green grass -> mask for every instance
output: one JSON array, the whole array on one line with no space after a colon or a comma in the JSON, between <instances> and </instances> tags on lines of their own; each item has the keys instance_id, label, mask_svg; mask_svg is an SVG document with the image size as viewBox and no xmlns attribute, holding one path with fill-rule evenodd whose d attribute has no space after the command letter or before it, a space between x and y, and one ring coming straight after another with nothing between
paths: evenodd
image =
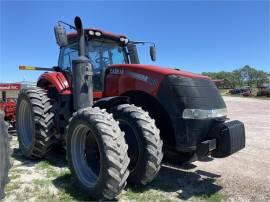
<instances>
[{"instance_id":1,"label":"green grass","mask_svg":"<svg viewBox=\"0 0 270 202\"><path fill-rule=\"evenodd\" d=\"M7 196L11 196L14 200L15 201L28 201L33 195L33 193L39 193L37 192L33 192L33 190L28 186L24 186L26 187L22 188L23 183L21 181L20 184L15 184L9 185L9 189L6 188L6 192Z\"/></svg>"},{"instance_id":2,"label":"green grass","mask_svg":"<svg viewBox=\"0 0 270 202\"><path fill-rule=\"evenodd\" d=\"M48 163L50 162L44 161L40 161L36 166L36 168L44 170L44 169L48 169L52 166Z\"/></svg>"},{"instance_id":3,"label":"green grass","mask_svg":"<svg viewBox=\"0 0 270 202\"><path fill-rule=\"evenodd\" d=\"M160 201L167 202L172 201L160 192L152 190L144 190L143 192L139 191L137 191L141 189L136 190L129 188L128 187L127 191L120 195L120 198L123 198L124 200L137 201Z\"/></svg>"},{"instance_id":4,"label":"green grass","mask_svg":"<svg viewBox=\"0 0 270 202\"><path fill-rule=\"evenodd\" d=\"M36 179L32 179L30 186L19 181L14 181L8 184L7 189L7 194L10 195L14 194L16 200L21 200L26 201L32 198L36 201L64 201L68 202L75 201L88 201L92 199L86 194L79 190L75 187L71 178L70 170L63 170L58 172L57 176L53 179L48 178ZM173 190L178 190L171 183L164 181L158 181L153 182L151 186L128 186L127 190L122 192L117 198L126 201L150 201L148 202L157 201L163 202L172 201L180 195L176 191L170 192ZM203 193L194 195L191 199L198 200L213 202L218 202L226 200L225 196L217 192L209 196L209 195ZM45 163L41 163L38 167L46 168L48 165ZM52 186L56 188L57 192L51 190ZM20 190L23 189L22 191L16 192L16 190ZM191 186L196 187L196 184ZM47 169L51 169L49 166Z\"/></svg>"},{"instance_id":5,"label":"green grass","mask_svg":"<svg viewBox=\"0 0 270 202\"><path fill-rule=\"evenodd\" d=\"M45 202L50 201L60 201L57 198L57 194L52 193L47 186L45 189L44 189L40 192L38 192L36 197L35 201L45 201L43 202L47 201Z\"/></svg>"},{"instance_id":6,"label":"green grass","mask_svg":"<svg viewBox=\"0 0 270 202\"><path fill-rule=\"evenodd\" d=\"M212 196L205 195L194 197L197 199L206 201L211 202L217 202L226 201L226 196L222 194L217 192L217 193L210 195Z\"/></svg>"},{"instance_id":7,"label":"green grass","mask_svg":"<svg viewBox=\"0 0 270 202\"><path fill-rule=\"evenodd\" d=\"M21 177L22 176L18 173L13 173L15 174L12 174L9 176L10 180L15 180Z\"/></svg>"},{"instance_id":8,"label":"green grass","mask_svg":"<svg viewBox=\"0 0 270 202\"><path fill-rule=\"evenodd\" d=\"M7 194L11 192L11 193L16 190L19 189L20 189L21 185L21 183L17 182L15 183L10 183L6 186L5 190Z\"/></svg>"},{"instance_id":9,"label":"green grass","mask_svg":"<svg viewBox=\"0 0 270 202\"><path fill-rule=\"evenodd\" d=\"M62 171L56 170L58 169L54 167L47 161L40 161L36 166L37 169L40 170L45 173L47 178L55 178L62 175L64 171L65 174L66 170Z\"/></svg>"},{"instance_id":10,"label":"green grass","mask_svg":"<svg viewBox=\"0 0 270 202\"><path fill-rule=\"evenodd\" d=\"M46 175L48 178L52 178L53 176L53 178L59 176L59 173L56 169L51 168L47 169L46 174Z\"/></svg>"},{"instance_id":11,"label":"green grass","mask_svg":"<svg viewBox=\"0 0 270 202\"><path fill-rule=\"evenodd\" d=\"M58 200L63 201L89 201L90 199L88 195L80 190L74 186L73 181L72 182L70 171L64 171L66 172L62 172L54 181L54 185L57 187L58 191L59 191L57 196Z\"/></svg>"},{"instance_id":12,"label":"green grass","mask_svg":"<svg viewBox=\"0 0 270 202\"><path fill-rule=\"evenodd\" d=\"M52 182L50 180L44 179L34 179L33 178L32 183L37 186L44 187L50 184Z\"/></svg>"},{"instance_id":13,"label":"green grass","mask_svg":"<svg viewBox=\"0 0 270 202\"><path fill-rule=\"evenodd\" d=\"M66 164L58 164L52 163L51 159L40 161L34 161L29 164L27 159L20 158L20 160L26 161L29 167L25 167L25 164L19 164L11 169L10 176L11 180L7 187L7 200L22 201L27 201L31 200L36 201L64 201L68 202L75 201L91 201L91 199L87 193L83 192L76 187ZM189 181L184 184L178 182L176 177L184 176L182 171L179 175L174 175L171 170L171 174L163 173L164 177L157 177L151 184L144 186L133 186L129 185L117 198L118 200L125 201L149 201L147 202L158 201L165 202L170 201L174 201L179 199L184 200L195 200L215 202L223 201L227 198L218 192L208 192L207 190L212 189L204 185L209 183L198 181L197 177L193 180L194 174L190 174ZM33 175L36 174L30 182L23 181L24 177ZM188 189L190 185L192 190Z\"/></svg>"},{"instance_id":14,"label":"green grass","mask_svg":"<svg viewBox=\"0 0 270 202\"><path fill-rule=\"evenodd\" d=\"M11 169L9 173L11 173L12 175L15 174L13 175L20 174L25 174L29 171L27 169L15 168L17 167L13 168L12 167L12 171Z\"/></svg>"}]
</instances>

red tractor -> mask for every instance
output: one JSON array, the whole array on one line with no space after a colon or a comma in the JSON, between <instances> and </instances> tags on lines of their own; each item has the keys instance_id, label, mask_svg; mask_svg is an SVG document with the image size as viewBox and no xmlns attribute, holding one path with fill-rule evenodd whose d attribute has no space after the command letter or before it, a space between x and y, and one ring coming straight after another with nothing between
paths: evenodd
<instances>
[{"instance_id":1,"label":"red tractor","mask_svg":"<svg viewBox=\"0 0 270 202\"><path fill-rule=\"evenodd\" d=\"M5 98L4 100L0 100L0 111L3 111L5 115L4 120L8 122L9 124L9 131L13 131L15 129L16 121L16 99L14 98Z\"/></svg>"},{"instance_id":2,"label":"red tractor","mask_svg":"<svg viewBox=\"0 0 270 202\"><path fill-rule=\"evenodd\" d=\"M96 199L104 198L111 199L115 197L125 185L127 181L136 184L145 184L153 180L159 171L164 151L166 161L180 163L195 160L210 155L214 157L226 157L245 147L245 132L243 123L239 121L224 122L228 119L226 106L215 85L208 77L179 70L139 64L139 56L136 48L138 44L144 44L148 42L138 42L129 40L126 36L113 34L96 29L83 29L80 17L75 17L75 27L61 21L55 26L55 33L57 42L60 47L58 66L47 68L27 66L19 66L25 70L43 70L47 71L39 77L36 88L23 89L19 96L17 106L17 129L21 151L29 158L43 158L55 143L61 142L66 149L70 169L79 186ZM150 45L151 60L155 61L156 57L155 45ZM67 35L63 24L78 31Z\"/></svg>"}]
</instances>

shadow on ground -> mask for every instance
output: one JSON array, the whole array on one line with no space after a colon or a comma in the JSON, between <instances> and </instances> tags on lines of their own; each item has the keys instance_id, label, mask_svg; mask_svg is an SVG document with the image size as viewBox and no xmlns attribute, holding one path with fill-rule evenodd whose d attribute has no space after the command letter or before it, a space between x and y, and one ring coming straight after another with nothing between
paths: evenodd
<instances>
[{"instance_id":1,"label":"shadow on ground","mask_svg":"<svg viewBox=\"0 0 270 202\"><path fill-rule=\"evenodd\" d=\"M13 150L12 157L18 161L21 162L22 165L30 167L34 166L35 164L40 162L41 161L47 161L50 165L61 168L62 167L66 167L67 165L66 157L65 156L65 152L62 150L53 150L47 154L45 158L41 160L30 159L26 158L18 148L14 148Z\"/></svg>"},{"instance_id":2,"label":"shadow on ground","mask_svg":"<svg viewBox=\"0 0 270 202\"><path fill-rule=\"evenodd\" d=\"M138 186L128 185L129 190L135 193L140 194L151 189L164 192L171 193L176 193L178 198L182 200L186 200L192 197L210 197L218 192L222 187L216 184L216 180L221 176L213 173L207 172L202 170L188 171L190 169L194 169L196 166L192 164L188 164L180 167L174 167L163 165L160 172L156 179L151 183L145 186ZM70 173L65 175L57 178L52 183L60 190L70 194L74 199L79 200L89 200L89 197L77 188L74 188Z\"/></svg>"},{"instance_id":3,"label":"shadow on ground","mask_svg":"<svg viewBox=\"0 0 270 202\"><path fill-rule=\"evenodd\" d=\"M149 190L155 190L176 194L179 199L186 200L192 197L210 197L223 188L221 186L216 184L216 180L221 176L212 173L197 169L194 164L187 164L182 166L172 165L163 165L161 169L159 174L154 181L149 184L145 186L138 186L128 185L129 190L135 193L142 193ZM73 199L82 201L89 200L89 196L85 194L80 190L74 186L72 178L69 173L55 178L52 183L53 183L55 187L66 194L70 195ZM58 167L66 167L67 163L64 152L52 151L45 159L50 165ZM41 161L30 160L26 159L22 154L19 149L15 149L12 156L26 166L32 166ZM208 159L207 161L212 159Z\"/></svg>"},{"instance_id":4,"label":"shadow on ground","mask_svg":"<svg viewBox=\"0 0 270 202\"><path fill-rule=\"evenodd\" d=\"M89 195L88 195L84 192L75 186L75 185L71 176L71 174L65 174L65 175L55 178L52 182L56 188L60 190L62 192L71 196L73 200L84 201L88 201L91 199Z\"/></svg>"},{"instance_id":5,"label":"shadow on ground","mask_svg":"<svg viewBox=\"0 0 270 202\"><path fill-rule=\"evenodd\" d=\"M223 188L216 184L216 180L221 176L213 173L208 172L201 170L187 171L196 167L194 164L186 164L188 165L181 166L163 165L159 174L155 180L151 183L144 187L134 186L128 186L134 192L142 193L143 192L150 189L158 190L171 193L177 193L177 196L179 199L186 200L192 197L210 197Z\"/></svg>"}]
</instances>

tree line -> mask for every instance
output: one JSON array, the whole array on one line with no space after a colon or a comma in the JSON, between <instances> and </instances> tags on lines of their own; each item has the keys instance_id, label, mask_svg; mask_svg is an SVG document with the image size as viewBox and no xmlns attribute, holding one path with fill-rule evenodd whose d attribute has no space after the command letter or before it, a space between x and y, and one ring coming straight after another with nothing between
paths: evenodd
<instances>
[{"instance_id":1,"label":"tree line","mask_svg":"<svg viewBox=\"0 0 270 202\"><path fill-rule=\"evenodd\" d=\"M230 82L230 84L233 88L237 87L241 87L247 85L251 87L257 87L270 82L270 72L266 72L261 70L258 70L248 65L245 65L244 67L234 70L231 72L219 71L221 72L202 72L202 74L208 76L213 79L224 79Z\"/></svg>"}]
</instances>

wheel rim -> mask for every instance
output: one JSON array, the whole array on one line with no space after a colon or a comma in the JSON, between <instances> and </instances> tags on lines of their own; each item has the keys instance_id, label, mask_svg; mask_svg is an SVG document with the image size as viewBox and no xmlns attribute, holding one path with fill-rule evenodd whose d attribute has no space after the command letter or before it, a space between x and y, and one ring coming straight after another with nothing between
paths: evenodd
<instances>
[{"instance_id":1,"label":"wheel rim","mask_svg":"<svg viewBox=\"0 0 270 202\"><path fill-rule=\"evenodd\" d=\"M136 131L129 122L121 119L117 121L119 121L119 126L121 130L125 133L125 137L124 135L127 145L128 143L128 152L127 152L130 159L130 162L128 167L130 171L130 172L134 171L137 165L140 154L139 145L138 135Z\"/></svg>"},{"instance_id":2,"label":"wheel rim","mask_svg":"<svg viewBox=\"0 0 270 202\"><path fill-rule=\"evenodd\" d=\"M24 147L28 148L31 145L33 137L32 134L33 122L31 106L30 106L29 102L26 101L28 100L22 100L19 107L19 112L18 116L19 124L19 130L21 142L22 143Z\"/></svg>"},{"instance_id":3,"label":"wheel rim","mask_svg":"<svg viewBox=\"0 0 270 202\"><path fill-rule=\"evenodd\" d=\"M100 172L101 166L100 161L101 163L100 156L100 151L98 143L94 133L93 132L89 127L83 124L79 124L75 129L72 135L71 149L71 153L74 169L78 177L82 183L86 186L90 188L94 186L98 180Z\"/></svg>"}]
</instances>

